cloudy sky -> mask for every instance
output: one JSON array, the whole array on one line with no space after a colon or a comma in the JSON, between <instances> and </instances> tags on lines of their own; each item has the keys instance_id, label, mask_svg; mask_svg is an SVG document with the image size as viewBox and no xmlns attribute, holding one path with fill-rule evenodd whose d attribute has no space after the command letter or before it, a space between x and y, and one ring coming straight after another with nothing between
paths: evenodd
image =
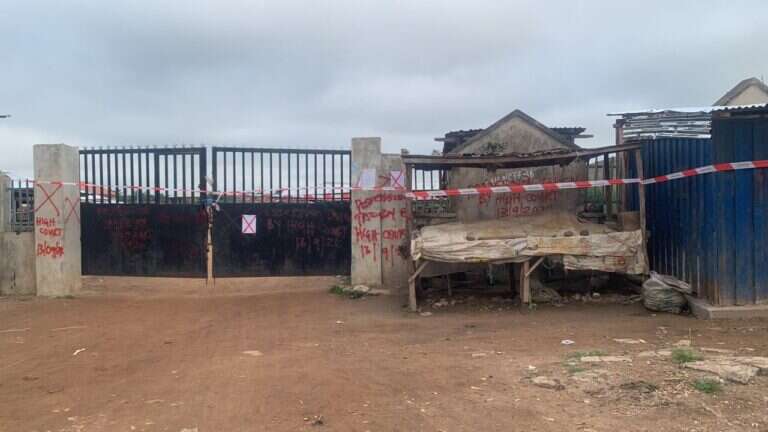
<instances>
[{"instance_id":1,"label":"cloudy sky","mask_svg":"<svg viewBox=\"0 0 768 432\"><path fill-rule=\"evenodd\" d=\"M33 144L61 142L81 146L237 145L306 148L347 148L352 136L382 136L385 151L429 152L439 146L432 139L449 130L484 127L518 107L548 126L585 126L596 138L579 143L587 147L612 144L611 120L604 114L618 110L650 107L708 105L744 77L768 75L768 2L686 1L609 2L605 1L342 1L187 1L144 0L120 1L4 0L0 12L0 114L13 114L10 119L0 119L0 168L20 177L31 173Z\"/></svg>"}]
</instances>

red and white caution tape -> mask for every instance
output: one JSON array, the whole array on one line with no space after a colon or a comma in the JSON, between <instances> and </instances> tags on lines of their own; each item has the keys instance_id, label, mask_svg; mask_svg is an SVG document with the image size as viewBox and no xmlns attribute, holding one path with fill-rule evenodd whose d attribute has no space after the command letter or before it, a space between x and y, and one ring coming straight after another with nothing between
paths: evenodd
<instances>
[{"instance_id":1,"label":"red and white caution tape","mask_svg":"<svg viewBox=\"0 0 768 432\"><path fill-rule=\"evenodd\" d=\"M649 184L660 183L672 180L716 172L725 172L729 171L749 169L768 168L768 160L759 160L757 161L749 161L726 163L715 164L668 174L647 179L642 180L642 184Z\"/></svg>"},{"instance_id":2,"label":"red and white caution tape","mask_svg":"<svg viewBox=\"0 0 768 432\"><path fill-rule=\"evenodd\" d=\"M120 185L108 186L78 182L40 181L26 180L30 184L48 184L56 186L77 186L84 192L113 196L118 195L125 189L133 191L168 193L178 195L211 194L225 196L259 196L263 195L282 196L293 193L297 198L316 198L320 194L341 194L353 191L368 191L405 192L406 198L421 200L440 198L498 193L516 193L584 189L617 185L638 184L648 185L711 173L750 169L768 168L768 160L749 161L714 164L645 179L634 178L550 183L545 183L524 185L484 186L468 188L406 192L403 188L387 187L363 188L344 186L328 186L242 191L227 191L223 192L194 189L182 189L147 186L124 186Z\"/></svg>"}]
</instances>

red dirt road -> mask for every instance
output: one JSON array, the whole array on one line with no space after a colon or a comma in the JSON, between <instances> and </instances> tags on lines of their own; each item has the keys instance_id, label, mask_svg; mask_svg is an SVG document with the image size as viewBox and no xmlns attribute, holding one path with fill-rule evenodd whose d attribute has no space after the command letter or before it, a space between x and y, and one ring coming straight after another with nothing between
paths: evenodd
<instances>
[{"instance_id":1,"label":"red dirt road","mask_svg":"<svg viewBox=\"0 0 768 432\"><path fill-rule=\"evenodd\" d=\"M705 322L688 317L650 314L639 305L573 304L560 308L542 306L536 311L474 309L460 306L436 311L429 318L404 312L398 299L385 296L351 300L327 293L334 278L239 279L222 282L210 289L197 280L87 278L88 293L73 299L0 298L0 431L334 431L479 431L768 430L768 377L758 377L749 385L727 384L718 396L696 392L690 382L700 375L663 360L637 358L639 351L663 348L690 335L697 346L749 351L750 355L768 355L768 321ZM633 357L633 363L567 371L563 360L575 350L595 350ZM540 373L559 378L566 388L560 391L536 387L529 378ZM640 346L617 344L612 338L644 338L648 343ZM659 388L651 393L633 390L640 381ZM607 378L584 384L584 373ZM563 338L575 341L574 345L561 345Z\"/></svg>"}]
</instances>

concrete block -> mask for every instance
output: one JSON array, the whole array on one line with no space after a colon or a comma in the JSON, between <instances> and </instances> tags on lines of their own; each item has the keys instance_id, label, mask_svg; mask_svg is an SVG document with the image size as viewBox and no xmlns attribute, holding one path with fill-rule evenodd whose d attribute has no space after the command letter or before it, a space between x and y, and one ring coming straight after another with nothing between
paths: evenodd
<instances>
[{"instance_id":1,"label":"concrete block","mask_svg":"<svg viewBox=\"0 0 768 432\"><path fill-rule=\"evenodd\" d=\"M0 295L36 295L35 248L34 232L0 232L0 278Z\"/></svg>"},{"instance_id":2,"label":"concrete block","mask_svg":"<svg viewBox=\"0 0 768 432\"><path fill-rule=\"evenodd\" d=\"M694 316L700 319L736 319L759 318L768 318L768 304L758 305L730 306L714 306L710 304L705 300L691 296L686 296Z\"/></svg>"},{"instance_id":3,"label":"concrete block","mask_svg":"<svg viewBox=\"0 0 768 432\"><path fill-rule=\"evenodd\" d=\"M79 194L79 157L77 148L61 144L42 144L34 146L35 200L35 228L36 282L37 294L41 296L59 296L76 294L80 291L81 285L80 199ZM50 182L70 182L74 184L64 185Z\"/></svg>"}]
</instances>

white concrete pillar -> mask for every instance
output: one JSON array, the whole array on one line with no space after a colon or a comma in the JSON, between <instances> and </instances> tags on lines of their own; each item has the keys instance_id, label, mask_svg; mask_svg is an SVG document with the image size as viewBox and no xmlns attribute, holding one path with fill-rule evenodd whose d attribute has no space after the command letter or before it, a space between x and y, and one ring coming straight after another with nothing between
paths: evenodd
<instances>
[{"instance_id":1,"label":"white concrete pillar","mask_svg":"<svg viewBox=\"0 0 768 432\"><path fill-rule=\"evenodd\" d=\"M0 233L4 232L8 230L10 215L10 198L8 195L8 189L10 186L10 177L5 174L4 172L0 171Z\"/></svg>"},{"instance_id":2,"label":"white concrete pillar","mask_svg":"<svg viewBox=\"0 0 768 432\"><path fill-rule=\"evenodd\" d=\"M381 258L381 224L379 216L381 212L381 203L376 198L377 193L373 191L352 190L351 194L352 246L352 271L351 280L353 285L363 284L376 289L382 288ZM352 138L352 164L351 187L367 187L371 181L375 182L378 177L381 158L381 138Z\"/></svg>"},{"instance_id":3,"label":"white concrete pillar","mask_svg":"<svg viewBox=\"0 0 768 432\"><path fill-rule=\"evenodd\" d=\"M41 296L60 296L79 293L81 286L81 241L79 177L79 157L77 148L61 144L42 144L34 146L35 202L35 234L36 280L37 294Z\"/></svg>"}]
</instances>

